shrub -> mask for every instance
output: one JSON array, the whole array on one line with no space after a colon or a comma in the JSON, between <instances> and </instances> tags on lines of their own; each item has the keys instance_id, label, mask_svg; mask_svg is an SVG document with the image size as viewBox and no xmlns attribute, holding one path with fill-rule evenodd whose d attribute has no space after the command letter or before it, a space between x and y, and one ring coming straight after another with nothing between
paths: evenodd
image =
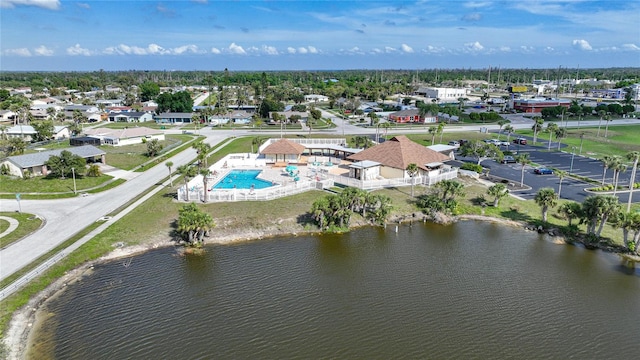
<instances>
[{"instance_id":1,"label":"shrub","mask_svg":"<svg viewBox=\"0 0 640 360\"><path fill-rule=\"evenodd\" d=\"M480 165L472 163L464 163L461 167L462 170L474 171L480 174L483 172L483 167Z\"/></svg>"}]
</instances>

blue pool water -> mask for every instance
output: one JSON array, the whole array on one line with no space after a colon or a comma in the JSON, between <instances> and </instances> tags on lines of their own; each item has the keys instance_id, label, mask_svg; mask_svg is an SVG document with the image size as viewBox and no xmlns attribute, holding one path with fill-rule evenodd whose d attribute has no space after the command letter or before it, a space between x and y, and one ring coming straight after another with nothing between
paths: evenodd
<instances>
[{"instance_id":1,"label":"blue pool water","mask_svg":"<svg viewBox=\"0 0 640 360\"><path fill-rule=\"evenodd\" d=\"M217 189L233 189L234 187L238 189L249 189L253 186L254 189L261 189L273 186L271 182L258 179L257 177L261 172L261 170L232 170L212 188Z\"/></svg>"}]
</instances>

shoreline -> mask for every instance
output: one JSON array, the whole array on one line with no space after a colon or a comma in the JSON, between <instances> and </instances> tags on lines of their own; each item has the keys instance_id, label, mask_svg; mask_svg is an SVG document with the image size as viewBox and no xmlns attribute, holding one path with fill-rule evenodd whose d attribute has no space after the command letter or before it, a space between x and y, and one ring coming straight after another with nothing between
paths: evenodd
<instances>
[{"instance_id":1,"label":"shoreline","mask_svg":"<svg viewBox=\"0 0 640 360\"><path fill-rule=\"evenodd\" d=\"M148 243L135 245L118 247L101 257L81 265L67 273L30 299L26 305L14 313L10 322L8 330L3 340L7 351L7 359L23 359L33 344L34 337L42 323L48 317L43 312L46 308L46 303L60 294L65 290L66 286L80 280L85 276L90 276L95 265L102 263L139 255L152 250L170 247L181 247L168 236L160 240L155 240ZM225 245L258 241L283 236L292 236L314 234L320 232L302 229L281 228L277 230L262 231L255 229L241 231L229 232L225 230L226 234L219 234L213 235L205 241L204 245L216 244ZM520 228L526 231L534 231L526 223L510 220L481 215L459 215L450 218L449 224L461 221L480 221L496 223L501 225ZM427 217L416 217L416 213L397 217L392 221L399 224L405 224L415 221L422 221ZM545 233L552 238L552 243L560 245L572 244L562 236ZM351 226L350 230L372 225L358 223Z\"/></svg>"}]
</instances>

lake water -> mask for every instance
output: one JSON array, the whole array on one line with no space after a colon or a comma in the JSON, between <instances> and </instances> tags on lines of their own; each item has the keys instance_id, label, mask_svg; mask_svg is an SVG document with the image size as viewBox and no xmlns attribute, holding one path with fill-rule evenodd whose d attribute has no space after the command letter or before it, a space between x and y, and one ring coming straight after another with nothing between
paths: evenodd
<instances>
[{"instance_id":1,"label":"lake water","mask_svg":"<svg viewBox=\"0 0 640 360\"><path fill-rule=\"evenodd\" d=\"M159 249L133 258L130 262L121 260L96 266L95 273L72 285L48 305L48 319L37 336L39 353L32 353L30 358L85 359L302 359L329 358L352 359L405 359L409 358L464 359L615 359L636 358L640 349L640 271L624 265L618 256L571 246L553 244L546 236L488 223L462 222L449 226L427 225L402 226L396 235L394 228L366 228L342 235L288 237L241 244L209 247L205 256L179 256L174 249Z\"/></svg>"}]
</instances>

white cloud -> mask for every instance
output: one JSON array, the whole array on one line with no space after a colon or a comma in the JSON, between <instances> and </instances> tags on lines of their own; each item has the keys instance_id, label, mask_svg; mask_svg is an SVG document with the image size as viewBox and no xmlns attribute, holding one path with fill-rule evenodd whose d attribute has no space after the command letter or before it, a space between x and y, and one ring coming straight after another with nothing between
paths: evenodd
<instances>
[{"instance_id":1,"label":"white cloud","mask_svg":"<svg viewBox=\"0 0 640 360\"><path fill-rule=\"evenodd\" d=\"M154 43L150 44L149 43L147 50L149 54L166 54L167 52L168 51L161 46Z\"/></svg>"},{"instance_id":2,"label":"white cloud","mask_svg":"<svg viewBox=\"0 0 640 360\"><path fill-rule=\"evenodd\" d=\"M623 43L622 48L626 50L636 51L640 51L640 47L634 44L630 43L631 44L624 44Z\"/></svg>"},{"instance_id":3,"label":"white cloud","mask_svg":"<svg viewBox=\"0 0 640 360\"><path fill-rule=\"evenodd\" d=\"M406 44L402 44L401 47L402 51L406 53L412 53L414 52L413 48Z\"/></svg>"},{"instance_id":4,"label":"white cloud","mask_svg":"<svg viewBox=\"0 0 640 360\"><path fill-rule=\"evenodd\" d=\"M464 46L466 50L471 51L480 51L484 49L484 46L482 45L477 41L475 42L469 43L465 43Z\"/></svg>"},{"instance_id":5,"label":"white cloud","mask_svg":"<svg viewBox=\"0 0 640 360\"><path fill-rule=\"evenodd\" d=\"M297 49L298 53L303 54L307 54L308 52L308 50L304 47L300 47Z\"/></svg>"},{"instance_id":6,"label":"white cloud","mask_svg":"<svg viewBox=\"0 0 640 360\"><path fill-rule=\"evenodd\" d=\"M17 6L32 6L39 7L51 10L58 10L60 7L60 0L2 0L0 3L0 7L7 8L13 8Z\"/></svg>"},{"instance_id":7,"label":"white cloud","mask_svg":"<svg viewBox=\"0 0 640 360\"><path fill-rule=\"evenodd\" d=\"M271 46L263 45L262 48L262 50L265 54L270 55L278 55L279 53L275 47Z\"/></svg>"},{"instance_id":8,"label":"white cloud","mask_svg":"<svg viewBox=\"0 0 640 360\"><path fill-rule=\"evenodd\" d=\"M534 53L535 49L534 47L530 46L520 46L520 48L521 52L526 54L530 54Z\"/></svg>"},{"instance_id":9,"label":"white cloud","mask_svg":"<svg viewBox=\"0 0 640 360\"><path fill-rule=\"evenodd\" d=\"M445 51L445 48L441 47L437 47L430 45L429 45L424 49L422 50L423 52L435 54L436 53L441 53Z\"/></svg>"},{"instance_id":10,"label":"white cloud","mask_svg":"<svg viewBox=\"0 0 640 360\"><path fill-rule=\"evenodd\" d=\"M3 52L7 55L26 57L30 57L32 55L28 48L17 48L15 49L8 49Z\"/></svg>"},{"instance_id":11,"label":"white cloud","mask_svg":"<svg viewBox=\"0 0 640 360\"><path fill-rule=\"evenodd\" d=\"M548 46L544 48L544 52L547 53L552 53L556 50L552 47Z\"/></svg>"},{"instance_id":12,"label":"white cloud","mask_svg":"<svg viewBox=\"0 0 640 360\"><path fill-rule=\"evenodd\" d=\"M385 52L388 53L392 53L397 51L398 50L392 47L386 46L384 49Z\"/></svg>"},{"instance_id":13,"label":"white cloud","mask_svg":"<svg viewBox=\"0 0 640 360\"><path fill-rule=\"evenodd\" d=\"M463 4L464 7L469 8L483 8L488 7L492 5L492 3L488 1L479 1L475 2L467 2Z\"/></svg>"},{"instance_id":14,"label":"white cloud","mask_svg":"<svg viewBox=\"0 0 640 360\"><path fill-rule=\"evenodd\" d=\"M43 45L40 46L34 49L35 54L39 56L52 56L54 52L50 49Z\"/></svg>"},{"instance_id":15,"label":"white cloud","mask_svg":"<svg viewBox=\"0 0 640 360\"><path fill-rule=\"evenodd\" d=\"M297 52L295 48L291 47L288 47L287 50L288 53L291 54L295 54Z\"/></svg>"},{"instance_id":16,"label":"white cloud","mask_svg":"<svg viewBox=\"0 0 640 360\"><path fill-rule=\"evenodd\" d=\"M180 55L184 53L199 53L198 48L196 45L190 44L171 49L171 53L178 55Z\"/></svg>"},{"instance_id":17,"label":"white cloud","mask_svg":"<svg viewBox=\"0 0 640 360\"><path fill-rule=\"evenodd\" d=\"M76 3L77 6L84 9L90 9L90 5L87 3Z\"/></svg>"},{"instance_id":18,"label":"white cloud","mask_svg":"<svg viewBox=\"0 0 640 360\"><path fill-rule=\"evenodd\" d=\"M231 43L228 48L228 51L233 54L247 55L245 54L247 54L245 50L240 46L234 43Z\"/></svg>"},{"instance_id":19,"label":"white cloud","mask_svg":"<svg viewBox=\"0 0 640 360\"><path fill-rule=\"evenodd\" d=\"M91 51L85 48L82 48L79 44L75 44L75 45L66 49L67 54L73 56L81 55L84 56L88 56L92 55Z\"/></svg>"},{"instance_id":20,"label":"white cloud","mask_svg":"<svg viewBox=\"0 0 640 360\"><path fill-rule=\"evenodd\" d=\"M222 53L220 49L213 47L212 46L211 53L216 54L220 54Z\"/></svg>"},{"instance_id":21,"label":"white cloud","mask_svg":"<svg viewBox=\"0 0 640 360\"><path fill-rule=\"evenodd\" d=\"M383 53L383 51L378 48L373 48L372 51L372 53L379 54Z\"/></svg>"},{"instance_id":22,"label":"white cloud","mask_svg":"<svg viewBox=\"0 0 640 360\"><path fill-rule=\"evenodd\" d=\"M577 39L572 41L573 46L578 48L581 50L589 51L594 49L592 47L586 40L583 39Z\"/></svg>"},{"instance_id":23,"label":"white cloud","mask_svg":"<svg viewBox=\"0 0 640 360\"><path fill-rule=\"evenodd\" d=\"M316 54L319 52L314 46L308 46L307 48L309 51L309 53Z\"/></svg>"},{"instance_id":24,"label":"white cloud","mask_svg":"<svg viewBox=\"0 0 640 360\"><path fill-rule=\"evenodd\" d=\"M502 52L511 52L511 48L508 46L500 46L499 49Z\"/></svg>"}]
</instances>

